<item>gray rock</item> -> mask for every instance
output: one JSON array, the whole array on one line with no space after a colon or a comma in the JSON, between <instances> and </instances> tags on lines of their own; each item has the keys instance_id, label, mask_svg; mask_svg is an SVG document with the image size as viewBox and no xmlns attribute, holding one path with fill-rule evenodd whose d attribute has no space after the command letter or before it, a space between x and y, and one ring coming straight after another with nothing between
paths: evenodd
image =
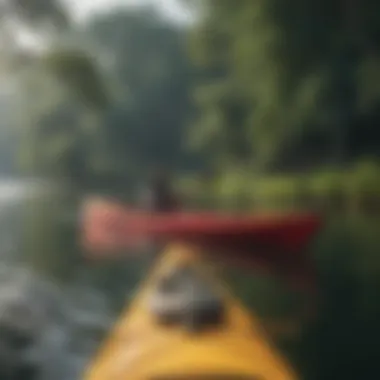
<instances>
[{"instance_id":1,"label":"gray rock","mask_svg":"<svg viewBox=\"0 0 380 380\"><path fill-rule=\"evenodd\" d=\"M59 288L50 283L39 278L26 269L21 267L0 264L0 365L1 369L0 378L6 380L8 375L15 375L22 370L29 372L25 380L32 375L32 368L38 372L36 380L75 380L82 371L85 365L97 347L113 320L107 305L102 296L90 288L86 288L73 286L67 289Z\"/></svg>"}]
</instances>

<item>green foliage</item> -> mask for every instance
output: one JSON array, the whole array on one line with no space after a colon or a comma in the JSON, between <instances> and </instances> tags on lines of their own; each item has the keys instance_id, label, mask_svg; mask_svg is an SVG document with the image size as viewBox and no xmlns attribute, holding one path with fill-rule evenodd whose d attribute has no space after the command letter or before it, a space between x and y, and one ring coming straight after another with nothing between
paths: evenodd
<instances>
[{"instance_id":1,"label":"green foliage","mask_svg":"<svg viewBox=\"0 0 380 380\"><path fill-rule=\"evenodd\" d=\"M357 163L350 177L350 190L354 192L358 192L372 194L380 194L380 165L372 160L367 160L365 161L361 161Z\"/></svg>"},{"instance_id":2,"label":"green foliage","mask_svg":"<svg viewBox=\"0 0 380 380\"><path fill-rule=\"evenodd\" d=\"M378 106L379 102L380 92L379 80L380 68L380 56L377 54L370 54L364 58L359 67L358 72L358 105L359 109L363 112L367 112Z\"/></svg>"},{"instance_id":3,"label":"green foliage","mask_svg":"<svg viewBox=\"0 0 380 380\"><path fill-rule=\"evenodd\" d=\"M120 176L133 175L133 171L145 172L158 163L176 169L186 161L186 153L183 149L183 139L191 109L188 91L191 85L192 71L184 50L185 30L165 24L159 17L151 12L142 10L111 14L106 17L101 17L93 22L88 29L94 41L111 56L114 63L111 67L113 77L118 84L118 98L109 108L104 121L106 126L105 137L110 148L110 156L114 165L121 167Z\"/></svg>"},{"instance_id":4,"label":"green foliage","mask_svg":"<svg viewBox=\"0 0 380 380\"><path fill-rule=\"evenodd\" d=\"M43 59L43 61L50 72L58 78L63 85L69 86L70 90L79 97L79 100L92 107L98 110L102 110L107 106L108 102L106 91L94 59L87 54L82 50L64 50L60 49L55 51L49 51Z\"/></svg>"},{"instance_id":5,"label":"green foliage","mask_svg":"<svg viewBox=\"0 0 380 380\"><path fill-rule=\"evenodd\" d=\"M368 2L356 2L346 6L337 1L292 1L284 3L278 0L240 1L218 1L208 0L203 3L203 17L194 32L191 44L192 57L202 72L199 86L203 95L195 97L200 110L199 120L193 127L192 134L197 135L197 149L213 151L213 162L218 158L223 166L227 155L229 162L236 160L261 168L281 162L284 157L296 159L301 144L305 144L305 137L315 135L324 138L323 147L331 147L332 157L344 162L348 143L360 133L360 121L354 123L355 119L365 119L379 102L379 93L374 80L380 68L378 64L379 47L376 35L378 28L378 8L371 3L372 15L367 10ZM235 101L238 92L240 109L238 113L228 111ZM372 127L371 136L377 135ZM308 145L314 146L312 139Z\"/></svg>"},{"instance_id":6,"label":"green foliage","mask_svg":"<svg viewBox=\"0 0 380 380\"><path fill-rule=\"evenodd\" d=\"M237 204L242 203L242 209L246 211L248 207L253 210L273 210L316 209L328 211L339 211L343 210L370 213L379 213L380 175L380 168L378 163L372 160L359 163L351 168L344 171L331 169L316 171L307 175L265 175L260 176L244 171L232 171L218 177L210 183L205 184L201 178L185 179L179 183L179 187L188 193L192 194L193 202L204 203L204 197L209 198L209 207L225 207L229 204L231 209L236 209Z\"/></svg>"}]
</instances>

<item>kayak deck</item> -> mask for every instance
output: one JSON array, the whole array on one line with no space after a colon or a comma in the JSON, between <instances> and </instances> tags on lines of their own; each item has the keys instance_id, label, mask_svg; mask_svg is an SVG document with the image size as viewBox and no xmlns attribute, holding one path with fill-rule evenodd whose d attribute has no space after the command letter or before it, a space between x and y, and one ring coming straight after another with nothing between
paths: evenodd
<instances>
[{"instance_id":1,"label":"kayak deck","mask_svg":"<svg viewBox=\"0 0 380 380\"><path fill-rule=\"evenodd\" d=\"M103 380L109 378L118 380L153 379L250 379L293 380L297 379L289 365L283 360L266 335L255 317L250 315L225 289L223 285L208 277L214 290L222 294L226 309L226 318L223 324L199 333L192 333L180 326L171 326L161 325L149 310L148 301L155 289L160 278L168 271L184 262L191 263L196 270L203 271L201 253L184 245L172 245L164 255L131 306L121 318L110 337L85 376L85 380Z\"/></svg>"}]
</instances>

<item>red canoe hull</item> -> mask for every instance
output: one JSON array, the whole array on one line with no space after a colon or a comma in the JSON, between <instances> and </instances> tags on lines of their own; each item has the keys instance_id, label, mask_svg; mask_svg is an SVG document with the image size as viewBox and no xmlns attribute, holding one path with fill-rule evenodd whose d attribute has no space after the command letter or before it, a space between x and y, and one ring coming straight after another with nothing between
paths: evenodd
<instances>
[{"instance_id":1,"label":"red canoe hull","mask_svg":"<svg viewBox=\"0 0 380 380\"><path fill-rule=\"evenodd\" d=\"M239 216L214 213L195 213L186 212L166 214L151 214L137 211L115 203L94 200L86 204L83 211L83 222L84 242L86 249L101 256L105 253L115 252L138 246L141 242L151 239L162 242L177 241L184 241L202 245L211 256L215 255L213 259L248 267L252 264L300 275L312 272L304 251L312 238L321 226L321 220L318 216L308 214Z\"/></svg>"}]
</instances>

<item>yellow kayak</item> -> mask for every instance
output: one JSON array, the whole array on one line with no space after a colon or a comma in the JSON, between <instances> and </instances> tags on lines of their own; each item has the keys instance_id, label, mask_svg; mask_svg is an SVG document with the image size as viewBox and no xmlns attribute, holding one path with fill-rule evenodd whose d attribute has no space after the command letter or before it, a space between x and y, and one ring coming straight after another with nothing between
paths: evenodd
<instances>
[{"instance_id":1,"label":"yellow kayak","mask_svg":"<svg viewBox=\"0 0 380 380\"><path fill-rule=\"evenodd\" d=\"M216 281L200 259L201 253L198 248L184 244L173 244L165 252L135 300L116 325L109 338L89 367L84 377L85 380L105 380L202 379L246 379L295 380L297 376L271 343L257 319L253 316L228 293L224 286ZM152 300L161 280L181 267L188 267L204 279L212 291L219 296L223 306L223 317L217 323L206 325L198 329L189 329L186 323L162 323L152 309Z\"/></svg>"}]
</instances>

